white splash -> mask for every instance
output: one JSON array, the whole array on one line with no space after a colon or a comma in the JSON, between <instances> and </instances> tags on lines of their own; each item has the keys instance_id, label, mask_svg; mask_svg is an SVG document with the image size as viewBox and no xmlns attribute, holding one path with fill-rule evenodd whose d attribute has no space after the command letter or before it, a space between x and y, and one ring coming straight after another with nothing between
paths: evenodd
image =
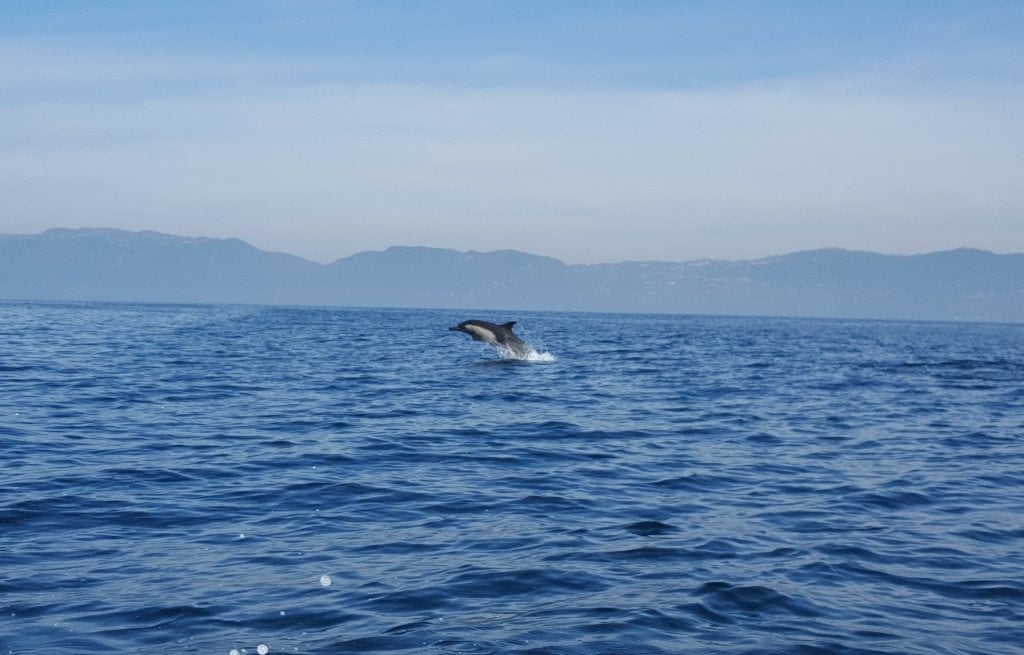
<instances>
[{"instance_id":1,"label":"white splash","mask_svg":"<svg viewBox=\"0 0 1024 655\"><path fill-rule=\"evenodd\" d=\"M269 647L265 644L259 644L257 648L257 653L260 655L267 655L268 652L269 654Z\"/></svg>"},{"instance_id":2,"label":"white splash","mask_svg":"<svg viewBox=\"0 0 1024 655\"><path fill-rule=\"evenodd\" d=\"M532 362L542 362L544 363L556 361L556 357L552 353L546 352L539 352L528 346L528 353L519 353L509 348L499 347L497 350L502 359L509 360Z\"/></svg>"},{"instance_id":3,"label":"white splash","mask_svg":"<svg viewBox=\"0 0 1024 655\"><path fill-rule=\"evenodd\" d=\"M325 574L319 577L319 581L322 587L327 587L332 584L332 580L331 576Z\"/></svg>"},{"instance_id":4,"label":"white splash","mask_svg":"<svg viewBox=\"0 0 1024 655\"><path fill-rule=\"evenodd\" d=\"M531 349L531 351L525 359L525 361L536 362L553 362L557 359L555 355L549 352L538 352Z\"/></svg>"}]
</instances>

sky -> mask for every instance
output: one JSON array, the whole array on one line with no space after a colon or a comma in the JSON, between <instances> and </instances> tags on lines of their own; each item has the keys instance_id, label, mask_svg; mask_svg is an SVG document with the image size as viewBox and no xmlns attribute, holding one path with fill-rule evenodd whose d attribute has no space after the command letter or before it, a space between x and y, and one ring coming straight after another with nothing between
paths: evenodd
<instances>
[{"instance_id":1,"label":"sky","mask_svg":"<svg viewBox=\"0 0 1024 655\"><path fill-rule=\"evenodd\" d=\"M969 246L1003 253L1024 251L1024 3L1016 1L682 1L372 1L256 0L245 2L0 1L0 233L34 234L55 227L112 227L192 236L239 237L258 247L326 262L361 251L406 244L483 251L511 248L580 263L638 260L752 259L826 246L906 255Z\"/></svg>"}]
</instances>

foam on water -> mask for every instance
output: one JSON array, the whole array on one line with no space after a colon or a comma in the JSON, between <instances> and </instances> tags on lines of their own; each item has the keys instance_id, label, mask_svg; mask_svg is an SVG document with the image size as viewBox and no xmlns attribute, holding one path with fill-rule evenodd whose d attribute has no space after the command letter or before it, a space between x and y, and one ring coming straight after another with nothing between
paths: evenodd
<instances>
[{"instance_id":1,"label":"foam on water","mask_svg":"<svg viewBox=\"0 0 1024 655\"><path fill-rule=\"evenodd\" d=\"M556 361L556 357L553 353L547 352L530 351L532 352L526 357L526 361L547 363Z\"/></svg>"},{"instance_id":2,"label":"foam on water","mask_svg":"<svg viewBox=\"0 0 1024 655\"><path fill-rule=\"evenodd\" d=\"M539 352L532 347L528 347L528 352L524 354L518 353L511 349L498 347L497 350L502 359L519 361L543 363L547 363L556 361L555 355L549 352Z\"/></svg>"}]
</instances>

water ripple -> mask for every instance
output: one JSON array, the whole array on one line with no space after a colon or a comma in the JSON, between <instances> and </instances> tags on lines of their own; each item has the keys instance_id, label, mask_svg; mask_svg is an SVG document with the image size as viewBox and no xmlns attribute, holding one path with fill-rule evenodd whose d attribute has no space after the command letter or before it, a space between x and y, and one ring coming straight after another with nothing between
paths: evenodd
<instances>
[{"instance_id":1,"label":"water ripple","mask_svg":"<svg viewBox=\"0 0 1024 655\"><path fill-rule=\"evenodd\" d=\"M140 652L158 647L178 653L254 652L263 643L274 653L574 654L755 653L943 654L1024 652L1024 344L1022 326L695 317L528 314L513 316L556 355L545 362L504 362L488 349L451 341L445 327L464 318L448 312L0 302L0 651L22 654Z\"/></svg>"}]
</instances>

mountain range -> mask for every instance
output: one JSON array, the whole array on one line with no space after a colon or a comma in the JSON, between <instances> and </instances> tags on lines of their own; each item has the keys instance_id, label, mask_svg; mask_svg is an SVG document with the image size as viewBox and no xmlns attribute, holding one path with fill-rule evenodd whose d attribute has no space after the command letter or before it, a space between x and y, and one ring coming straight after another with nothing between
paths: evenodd
<instances>
[{"instance_id":1,"label":"mountain range","mask_svg":"<svg viewBox=\"0 0 1024 655\"><path fill-rule=\"evenodd\" d=\"M359 253L325 265L282 253L266 252L238 239L195 238L111 229L56 229L33 235L0 234L0 299L270 304L299 305L669 313L1024 322L1024 254L1001 255L972 248L917 255L891 255L835 249L811 250L749 261L631 262L608 264L566 264L556 259L510 250L481 253L422 247L399 247Z\"/></svg>"}]
</instances>

